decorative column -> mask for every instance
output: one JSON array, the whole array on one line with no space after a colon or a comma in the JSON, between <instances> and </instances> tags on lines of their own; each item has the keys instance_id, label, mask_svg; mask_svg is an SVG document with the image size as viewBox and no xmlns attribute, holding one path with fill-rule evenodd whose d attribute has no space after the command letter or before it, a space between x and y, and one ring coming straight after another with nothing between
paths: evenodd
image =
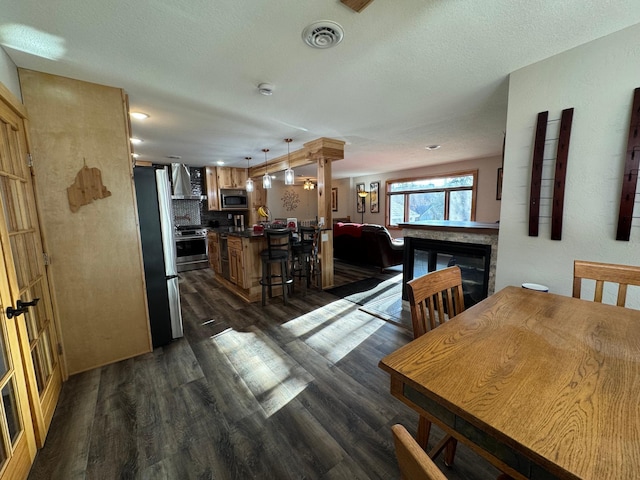
<instances>
[{"instance_id":1,"label":"decorative column","mask_svg":"<svg viewBox=\"0 0 640 480\"><path fill-rule=\"evenodd\" d=\"M303 145L308 153L309 159L316 162L317 168L318 221L322 226L319 241L319 254L321 259L322 273L322 288L328 288L334 285L333 242L331 198L331 192L332 186L331 182L332 172L331 161L344 159L344 146L345 142L333 139L321 138Z\"/></svg>"}]
</instances>

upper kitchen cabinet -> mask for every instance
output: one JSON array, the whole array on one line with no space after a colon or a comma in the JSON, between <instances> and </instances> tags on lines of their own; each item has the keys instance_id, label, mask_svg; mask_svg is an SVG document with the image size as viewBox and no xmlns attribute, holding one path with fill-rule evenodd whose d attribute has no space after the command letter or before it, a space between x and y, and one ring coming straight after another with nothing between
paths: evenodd
<instances>
[{"instance_id":1,"label":"upper kitchen cabinet","mask_svg":"<svg viewBox=\"0 0 640 480\"><path fill-rule=\"evenodd\" d=\"M206 167L206 181L208 201L208 210L220 211L221 207L219 189L246 189L247 171L243 169L227 167Z\"/></svg>"},{"instance_id":2,"label":"upper kitchen cabinet","mask_svg":"<svg viewBox=\"0 0 640 480\"><path fill-rule=\"evenodd\" d=\"M208 205L208 209L216 211L220 210L220 206L217 175L217 171L216 167L206 167L205 171Z\"/></svg>"},{"instance_id":3,"label":"upper kitchen cabinet","mask_svg":"<svg viewBox=\"0 0 640 480\"><path fill-rule=\"evenodd\" d=\"M247 171L244 169L225 167L217 167L217 176L218 188L229 188L244 189L246 184L247 176Z\"/></svg>"}]
</instances>

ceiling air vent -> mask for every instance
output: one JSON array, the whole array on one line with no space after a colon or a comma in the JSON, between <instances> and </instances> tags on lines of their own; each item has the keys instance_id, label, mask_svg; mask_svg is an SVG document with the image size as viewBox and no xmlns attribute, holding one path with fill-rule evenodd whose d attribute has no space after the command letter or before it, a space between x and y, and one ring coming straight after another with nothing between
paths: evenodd
<instances>
[{"instance_id":1,"label":"ceiling air vent","mask_svg":"<svg viewBox=\"0 0 640 480\"><path fill-rule=\"evenodd\" d=\"M303 40L310 46L314 48L324 49L332 47L338 44L342 41L344 34L342 27L337 23L330 21L318 21L306 27L303 32L302 35Z\"/></svg>"}]
</instances>

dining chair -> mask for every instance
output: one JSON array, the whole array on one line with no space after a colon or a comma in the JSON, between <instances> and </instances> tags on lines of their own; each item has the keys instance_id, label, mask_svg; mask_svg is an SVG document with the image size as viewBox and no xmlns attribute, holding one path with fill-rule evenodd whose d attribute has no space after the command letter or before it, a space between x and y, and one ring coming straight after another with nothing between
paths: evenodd
<instances>
[{"instance_id":1,"label":"dining chair","mask_svg":"<svg viewBox=\"0 0 640 480\"><path fill-rule=\"evenodd\" d=\"M594 302L603 303L603 292L605 282L618 284L617 300L616 305L624 308L626 301L627 289L628 285L640 286L640 266L634 266L593 262L578 260L574 260L574 270L573 289L572 296L576 298L581 298L582 279L595 280L595 285Z\"/></svg>"},{"instance_id":2,"label":"dining chair","mask_svg":"<svg viewBox=\"0 0 640 480\"><path fill-rule=\"evenodd\" d=\"M396 455L401 473L401 478L405 480L447 480L447 478L412 437L403 425L397 424L391 427L394 439Z\"/></svg>"},{"instance_id":3,"label":"dining chair","mask_svg":"<svg viewBox=\"0 0 640 480\"><path fill-rule=\"evenodd\" d=\"M447 268L435 271L407 282L407 290L410 306L414 339L421 336L462 312L465 308L462 287L461 269L457 266ZM457 442L453 437L448 435L429 452L429 457L434 458L446 448L444 463L448 466L453 464ZM427 448L431 427L431 422L421 415L419 419L417 442L423 449Z\"/></svg>"}]
</instances>

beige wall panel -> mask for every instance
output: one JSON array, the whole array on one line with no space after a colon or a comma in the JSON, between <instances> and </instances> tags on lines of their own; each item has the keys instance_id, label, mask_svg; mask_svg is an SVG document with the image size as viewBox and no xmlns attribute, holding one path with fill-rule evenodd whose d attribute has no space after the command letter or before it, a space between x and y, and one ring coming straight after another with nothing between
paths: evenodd
<instances>
[{"instance_id":1,"label":"beige wall panel","mask_svg":"<svg viewBox=\"0 0 640 480\"><path fill-rule=\"evenodd\" d=\"M19 74L25 104L30 117L31 147L35 166L36 188L41 208L44 233L48 239L54 293L59 310L68 370L72 374L150 351L151 345L145 295L136 207L127 134L123 90L20 69ZM83 206L75 213L71 212L67 197L67 190L84 164L84 158L88 167L101 169L103 183L112 195Z\"/></svg>"}]
</instances>

